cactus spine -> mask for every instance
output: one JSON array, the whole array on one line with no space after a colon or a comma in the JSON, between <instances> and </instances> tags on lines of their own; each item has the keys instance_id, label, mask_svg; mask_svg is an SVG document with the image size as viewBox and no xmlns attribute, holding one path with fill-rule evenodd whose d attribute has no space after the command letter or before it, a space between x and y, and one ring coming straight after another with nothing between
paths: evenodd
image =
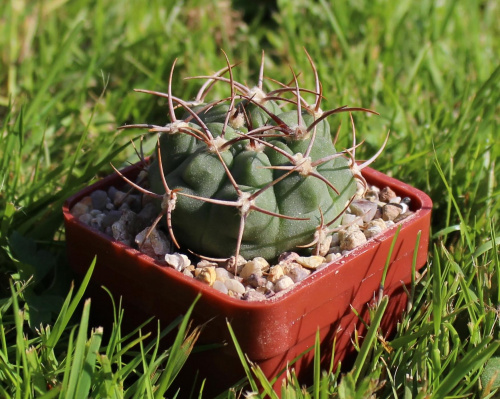
<instances>
[{"instance_id":1,"label":"cactus spine","mask_svg":"<svg viewBox=\"0 0 500 399\"><path fill-rule=\"evenodd\" d=\"M199 76L194 78L206 80L194 101L189 102L174 96L171 90L175 61L171 70L167 93L142 90L137 91L156 95L167 99L171 121L165 126L139 124L122 126L126 128L146 128L159 134L157 149L148 168L149 190L140 190L159 199L161 212L155 224L164 216L170 236L175 245L207 257L226 258L240 255L248 259L258 256L273 260L283 252L310 245L317 252L323 239L338 224L359 186L367 186L359 170L368 163L359 166L354 160L355 147L342 151L335 150L334 137L326 117L342 112L365 111L374 112L363 108L341 107L327 111L321 111L322 90L315 65L306 51L316 82L315 91L299 87L296 75L292 71L293 79L289 84L278 83L278 88L266 93L263 88L264 68L264 54L257 87L248 87L234 80L231 66L226 55L227 67L210 76ZM228 98L206 102L205 97L215 83L227 84L231 90ZM308 104L303 97L304 92L315 95L314 104ZM178 120L175 111L176 106L184 110L184 117Z\"/></svg>"}]
</instances>

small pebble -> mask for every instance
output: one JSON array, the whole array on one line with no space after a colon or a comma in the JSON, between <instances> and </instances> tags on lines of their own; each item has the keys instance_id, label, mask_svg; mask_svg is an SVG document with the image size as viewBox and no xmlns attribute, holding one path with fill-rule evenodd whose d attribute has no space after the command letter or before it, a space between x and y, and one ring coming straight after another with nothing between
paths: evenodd
<instances>
[{"instance_id":1,"label":"small pebble","mask_svg":"<svg viewBox=\"0 0 500 399\"><path fill-rule=\"evenodd\" d=\"M140 211L139 210L138 216L141 220L142 221L147 224L151 224L150 221L155 219L159 213L159 212L155 204L151 202L148 202L150 203L145 204Z\"/></svg>"},{"instance_id":2,"label":"small pebble","mask_svg":"<svg viewBox=\"0 0 500 399\"><path fill-rule=\"evenodd\" d=\"M261 287L265 286L267 279L261 275L256 274L252 274L243 279L242 281L246 286L250 286L254 288Z\"/></svg>"},{"instance_id":3,"label":"small pebble","mask_svg":"<svg viewBox=\"0 0 500 399\"><path fill-rule=\"evenodd\" d=\"M267 299L267 296L263 292L252 289L253 290L248 290L242 297L242 299L249 301L262 301Z\"/></svg>"},{"instance_id":4,"label":"small pebble","mask_svg":"<svg viewBox=\"0 0 500 399\"><path fill-rule=\"evenodd\" d=\"M275 283L274 288L275 292L280 292L285 290L293 286L294 285L294 281L288 276L283 276Z\"/></svg>"},{"instance_id":5,"label":"small pebble","mask_svg":"<svg viewBox=\"0 0 500 399\"><path fill-rule=\"evenodd\" d=\"M402 198L401 203L405 203L409 208L411 205L411 198L407 197L403 197L405 198Z\"/></svg>"},{"instance_id":6,"label":"small pebble","mask_svg":"<svg viewBox=\"0 0 500 399\"><path fill-rule=\"evenodd\" d=\"M284 275L285 275L292 269L298 265L299 266L301 265L295 262L286 262L288 263L283 263L279 264L282 268ZM281 279L281 276L280 277Z\"/></svg>"},{"instance_id":7,"label":"small pebble","mask_svg":"<svg viewBox=\"0 0 500 399\"><path fill-rule=\"evenodd\" d=\"M299 254L295 252L284 252L279 256L278 261L281 264L292 262L294 262L299 256Z\"/></svg>"},{"instance_id":8,"label":"small pebble","mask_svg":"<svg viewBox=\"0 0 500 399\"><path fill-rule=\"evenodd\" d=\"M263 257L257 257L252 260L246 263L239 274L240 277L244 279L248 277L253 274L257 276L262 276L263 272L269 270L269 263Z\"/></svg>"},{"instance_id":9,"label":"small pebble","mask_svg":"<svg viewBox=\"0 0 500 399\"><path fill-rule=\"evenodd\" d=\"M296 259L296 262L302 266L308 269L315 269L320 265L325 262L325 258L321 256L310 256L308 257L300 257Z\"/></svg>"},{"instance_id":10,"label":"small pebble","mask_svg":"<svg viewBox=\"0 0 500 399\"><path fill-rule=\"evenodd\" d=\"M228 279L230 279L234 278L234 275L225 269L221 267L217 267L215 270L216 274L216 279L222 282L224 282Z\"/></svg>"},{"instance_id":11,"label":"small pebble","mask_svg":"<svg viewBox=\"0 0 500 399\"><path fill-rule=\"evenodd\" d=\"M331 247L336 246L338 246L340 243L340 236L338 232L334 232L332 235L332 238Z\"/></svg>"},{"instance_id":12,"label":"small pebble","mask_svg":"<svg viewBox=\"0 0 500 399\"><path fill-rule=\"evenodd\" d=\"M186 267L183 271L182 269L182 274L188 277L193 278L194 276L193 272L187 268Z\"/></svg>"},{"instance_id":13,"label":"small pebble","mask_svg":"<svg viewBox=\"0 0 500 399\"><path fill-rule=\"evenodd\" d=\"M292 279L294 283L297 283L301 281L311 274L311 270L309 270L305 268L298 265L297 266L297 267L292 268L288 271L287 276L288 276Z\"/></svg>"},{"instance_id":14,"label":"small pebble","mask_svg":"<svg viewBox=\"0 0 500 399\"><path fill-rule=\"evenodd\" d=\"M393 198L389 201L389 203L398 204L401 202L401 197L397 196Z\"/></svg>"},{"instance_id":15,"label":"small pebble","mask_svg":"<svg viewBox=\"0 0 500 399\"><path fill-rule=\"evenodd\" d=\"M91 208L89 205L82 201L80 201L73 206L71 210L71 214L75 217L77 218L90 212Z\"/></svg>"},{"instance_id":16,"label":"small pebble","mask_svg":"<svg viewBox=\"0 0 500 399\"><path fill-rule=\"evenodd\" d=\"M396 223L400 221L405 219L415 213L411 211L406 211L405 213L401 213L399 216L394 219L395 224Z\"/></svg>"},{"instance_id":17,"label":"small pebble","mask_svg":"<svg viewBox=\"0 0 500 399\"><path fill-rule=\"evenodd\" d=\"M243 284L237 280L233 279L229 279L224 282L224 283L229 291L231 291L238 294L244 294L245 292L245 288Z\"/></svg>"},{"instance_id":18,"label":"small pebble","mask_svg":"<svg viewBox=\"0 0 500 399\"><path fill-rule=\"evenodd\" d=\"M170 243L165 234L161 231L156 229L157 228L152 229L147 238L146 235L150 229L148 227L135 236L135 242L141 250L141 251L150 256L154 257L159 256L163 256L170 252Z\"/></svg>"},{"instance_id":19,"label":"small pebble","mask_svg":"<svg viewBox=\"0 0 500 399\"><path fill-rule=\"evenodd\" d=\"M376 226L380 227L381 230L385 230L387 227L386 223L383 219L379 218L371 221L367 224L367 228L373 227Z\"/></svg>"},{"instance_id":20,"label":"small pebble","mask_svg":"<svg viewBox=\"0 0 500 399\"><path fill-rule=\"evenodd\" d=\"M135 236L135 234L137 223L137 215L133 212L127 209L121 216L119 220L112 224L111 228L113 233L113 238L126 244L127 245L131 245Z\"/></svg>"},{"instance_id":21,"label":"small pebble","mask_svg":"<svg viewBox=\"0 0 500 399\"><path fill-rule=\"evenodd\" d=\"M368 228L364 231L364 234L367 239L368 239L373 237L379 234L383 231L379 226L373 226Z\"/></svg>"},{"instance_id":22,"label":"small pebble","mask_svg":"<svg viewBox=\"0 0 500 399\"><path fill-rule=\"evenodd\" d=\"M96 217L100 215L101 214L102 214L101 210L95 209L93 209L89 212L91 216Z\"/></svg>"},{"instance_id":23,"label":"small pebble","mask_svg":"<svg viewBox=\"0 0 500 399\"><path fill-rule=\"evenodd\" d=\"M330 249L329 254L333 254L342 252L341 251L340 247L340 243L339 241L339 245L335 246L332 246Z\"/></svg>"},{"instance_id":24,"label":"small pebble","mask_svg":"<svg viewBox=\"0 0 500 399\"><path fill-rule=\"evenodd\" d=\"M221 280L217 280L213 283L212 287L218 291L224 294L228 294L228 289L224 283L225 282L219 281Z\"/></svg>"},{"instance_id":25,"label":"small pebble","mask_svg":"<svg viewBox=\"0 0 500 399\"><path fill-rule=\"evenodd\" d=\"M129 194L125 199L125 201L131 209L132 209L137 212L141 211L142 205L141 196L140 196L136 194Z\"/></svg>"},{"instance_id":26,"label":"small pebble","mask_svg":"<svg viewBox=\"0 0 500 399\"><path fill-rule=\"evenodd\" d=\"M115 207L120 207L124 202L127 196L127 194L119 190L116 190L114 193L113 204L114 202Z\"/></svg>"},{"instance_id":27,"label":"small pebble","mask_svg":"<svg viewBox=\"0 0 500 399\"><path fill-rule=\"evenodd\" d=\"M96 190L92 192L90 196L92 200L92 207L95 209L101 210L101 211L105 209L108 202L110 202L107 192L103 190Z\"/></svg>"},{"instance_id":28,"label":"small pebble","mask_svg":"<svg viewBox=\"0 0 500 399\"><path fill-rule=\"evenodd\" d=\"M211 266L207 267L206 267L199 269L195 269L195 279L204 283L210 286L212 286L216 280L216 276L215 267Z\"/></svg>"},{"instance_id":29,"label":"small pebble","mask_svg":"<svg viewBox=\"0 0 500 399\"><path fill-rule=\"evenodd\" d=\"M284 272L283 268L280 263L279 265L272 266L270 269L267 277L268 281L272 282L273 284L277 282L280 278L284 276Z\"/></svg>"},{"instance_id":30,"label":"small pebble","mask_svg":"<svg viewBox=\"0 0 500 399\"><path fill-rule=\"evenodd\" d=\"M114 186L110 186L112 187L109 187L107 193L110 200L110 201L114 203L115 195L118 190Z\"/></svg>"},{"instance_id":31,"label":"small pebble","mask_svg":"<svg viewBox=\"0 0 500 399\"><path fill-rule=\"evenodd\" d=\"M238 257L237 262L234 256L231 256L225 263L225 265L226 269L232 273L234 273L236 269L236 275L237 274L239 274L244 266L247 262L241 255L238 255ZM235 269L235 262L236 263L236 267Z\"/></svg>"},{"instance_id":32,"label":"small pebble","mask_svg":"<svg viewBox=\"0 0 500 399\"><path fill-rule=\"evenodd\" d=\"M342 217L342 225L349 225L353 224L362 225L363 221L362 218L359 217L353 214L347 213L345 213Z\"/></svg>"},{"instance_id":33,"label":"small pebble","mask_svg":"<svg viewBox=\"0 0 500 399\"><path fill-rule=\"evenodd\" d=\"M372 202L376 202L375 203L379 201L379 192L378 190L376 191L372 189L369 189L365 194L364 198Z\"/></svg>"},{"instance_id":34,"label":"small pebble","mask_svg":"<svg viewBox=\"0 0 500 399\"><path fill-rule=\"evenodd\" d=\"M351 203L350 208L352 213L357 216L362 217L362 222L368 222L372 220L377 210L377 204L371 201L360 199L361 200L356 200Z\"/></svg>"},{"instance_id":35,"label":"small pebble","mask_svg":"<svg viewBox=\"0 0 500 399\"><path fill-rule=\"evenodd\" d=\"M401 203L399 204L401 208L401 214L405 214L409 209L408 205L405 203Z\"/></svg>"},{"instance_id":36,"label":"small pebble","mask_svg":"<svg viewBox=\"0 0 500 399\"><path fill-rule=\"evenodd\" d=\"M396 197L396 195L394 191L390 188L388 187L384 187L381 191L379 195L379 200L384 202L386 203L390 202L390 200Z\"/></svg>"},{"instance_id":37,"label":"small pebble","mask_svg":"<svg viewBox=\"0 0 500 399\"><path fill-rule=\"evenodd\" d=\"M382 217L384 221L391 221L395 219L402 211L401 207L399 205L393 204L386 204L382 209Z\"/></svg>"},{"instance_id":38,"label":"small pebble","mask_svg":"<svg viewBox=\"0 0 500 399\"><path fill-rule=\"evenodd\" d=\"M194 265L190 264L184 268L183 271L187 271L186 270L195 273L193 272L197 269L196 268Z\"/></svg>"},{"instance_id":39,"label":"small pebble","mask_svg":"<svg viewBox=\"0 0 500 399\"><path fill-rule=\"evenodd\" d=\"M87 213L85 214L81 214L83 215L79 216L78 220L83 223L87 225L91 225L92 215L89 214L91 213Z\"/></svg>"},{"instance_id":40,"label":"small pebble","mask_svg":"<svg viewBox=\"0 0 500 399\"><path fill-rule=\"evenodd\" d=\"M319 247L318 250L318 254L321 256L326 256L326 254L328 254L333 239L332 235L328 235L320 242L318 242L317 246Z\"/></svg>"},{"instance_id":41,"label":"small pebble","mask_svg":"<svg viewBox=\"0 0 500 399\"><path fill-rule=\"evenodd\" d=\"M126 212L124 211L130 210L130 206L126 203L122 203L119 207L118 210L122 211L120 212Z\"/></svg>"},{"instance_id":42,"label":"small pebble","mask_svg":"<svg viewBox=\"0 0 500 399\"><path fill-rule=\"evenodd\" d=\"M360 231L360 226L356 224L346 226L343 230L342 228L339 232L338 231L340 240L342 240L345 234L350 233L357 231Z\"/></svg>"},{"instance_id":43,"label":"small pebble","mask_svg":"<svg viewBox=\"0 0 500 399\"><path fill-rule=\"evenodd\" d=\"M345 234L341 242L340 248L344 251L345 250L351 250L365 243L367 240L363 232L359 230L357 231L349 232Z\"/></svg>"},{"instance_id":44,"label":"small pebble","mask_svg":"<svg viewBox=\"0 0 500 399\"><path fill-rule=\"evenodd\" d=\"M274 293L274 283L273 283L270 281L268 281L265 286L265 291L266 289L268 293Z\"/></svg>"},{"instance_id":45,"label":"small pebble","mask_svg":"<svg viewBox=\"0 0 500 399\"><path fill-rule=\"evenodd\" d=\"M360 180L356 179L356 189L355 198L361 199L362 198L363 198L366 188L365 186Z\"/></svg>"},{"instance_id":46,"label":"small pebble","mask_svg":"<svg viewBox=\"0 0 500 399\"><path fill-rule=\"evenodd\" d=\"M341 257L341 254L338 252L334 253L330 253L326 256L325 261L325 262L330 263L335 261Z\"/></svg>"},{"instance_id":47,"label":"small pebble","mask_svg":"<svg viewBox=\"0 0 500 399\"><path fill-rule=\"evenodd\" d=\"M191 263L188 257L184 254L176 253L172 253L174 254L166 254L165 257L165 262L171 267L179 271L181 271L185 268L189 266Z\"/></svg>"},{"instance_id":48,"label":"small pebble","mask_svg":"<svg viewBox=\"0 0 500 399\"><path fill-rule=\"evenodd\" d=\"M218 268L218 264L215 262L210 261L205 259L203 259L199 261L196 266L197 268L214 267Z\"/></svg>"},{"instance_id":49,"label":"small pebble","mask_svg":"<svg viewBox=\"0 0 500 399\"><path fill-rule=\"evenodd\" d=\"M101 230L102 226L102 222L105 217L105 214L100 212L93 217L91 221L90 226L96 229Z\"/></svg>"}]
</instances>

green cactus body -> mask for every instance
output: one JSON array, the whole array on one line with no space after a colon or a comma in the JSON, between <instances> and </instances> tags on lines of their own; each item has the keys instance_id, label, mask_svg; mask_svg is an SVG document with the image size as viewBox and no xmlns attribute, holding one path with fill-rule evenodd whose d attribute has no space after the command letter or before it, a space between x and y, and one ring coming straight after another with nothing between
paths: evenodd
<instances>
[{"instance_id":1,"label":"green cactus body","mask_svg":"<svg viewBox=\"0 0 500 399\"><path fill-rule=\"evenodd\" d=\"M247 115L246 122L234 128L226 124L226 116L230 107L226 104L219 105L207 111L201 106L193 108L200 118L190 118L189 125L192 132L205 132L207 127L213 139L203 141L184 131L163 132L159 140L159 149L161 156L163 173L169 188L179 193L172 214L172 229L179 244L199 254L212 257L226 258L238 253L248 260L258 256L273 260L282 253L310 243L323 222L334 220L341 214L356 191L356 185L349 159L343 155L335 157L310 168L313 174L300 170L283 152L288 154L300 163L301 156L308 153L311 162L319 161L337 153L329 125L325 119L321 121L303 137L296 137L283 131L282 122L292 129L298 124L298 110L283 112L274 101L267 101L259 106L243 99L235 108ZM151 190L156 193L166 193L157 156L149 166L149 180ZM228 205L231 201L234 205L243 197L253 196L253 203L258 209L245 210L245 206ZM314 117L306 111L301 111L304 130L314 122ZM267 126L278 128L250 137L248 133ZM225 200L228 204L213 203L202 199ZM218 150L210 149L212 142L218 142ZM240 238L240 227L243 222L244 228ZM328 180L335 190L324 181ZM340 223L339 219L330 228ZM240 192L234 186L235 181ZM278 127L276 120L281 121Z\"/></svg>"},{"instance_id":2,"label":"green cactus body","mask_svg":"<svg viewBox=\"0 0 500 399\"><path fill-rule=\"evenodd\" d=\"M174 244L205 257L226 258L242 256L248 260L258 256L272 261L283 252L312 247L315 255L328 251L328 236L341 221L341 217L361 186L367 187L360 170L375 159L383 148L374 157L360 165L355 164L355 133L353 121L353 148L340 152L335 149L334 140L327 117L340 112L362 111L375 113L363 108L352 108L345 106L328 111L321 111L322 90L315 65L307 53L315 78L316 90L308 90L298 87L297 76L293 74L295 85L279 83L278 89L265 93L263 87L264 56L261 65L258 87L249 88L233 79L232 67L227 60L227 67L210 76L199 77L207 80L193 102L189 103L172 95L171 88L175 63L172 67L167 93L142 90L137 91L167 98L171 123L161 126L141 124L123 126L127 128L147 128L160 134L157 147L148 169L149 191L131 181L127 181L138 190L156 199L166 220L167 229ZM230 85L232 95L228 98L207 103L204 97L216 82ZM315 96L315 104L307 104L301 93ZM182 119L177 119L175 105L185 110ZM159 222L159 216L149 231Z\"/></svg>"}]
</instances>

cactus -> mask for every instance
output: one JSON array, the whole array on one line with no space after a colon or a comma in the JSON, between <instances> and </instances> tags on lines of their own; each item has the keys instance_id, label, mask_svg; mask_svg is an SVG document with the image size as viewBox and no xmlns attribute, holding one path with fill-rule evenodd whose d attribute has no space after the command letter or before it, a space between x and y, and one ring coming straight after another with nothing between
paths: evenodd
<instances>
[{"instance_id":1,"label":"cactus","mask_svg":"<svg viewBox=\"0 0 500 399\"><path fill-rule=\"evenodd\" d=\"M148 168L149 190L129 182L145 193L158 199L160 213L151 229L164 217L171 239L175 245L206 257L227 258L240 255L247 259L259 256L269 260L277 258L281 253L299 248L312 247L315 253L319 252L323 239L341 222L341 217L359 189L367 188L360 171L378 155L359 166L355 161L355 132L353 123L354 146L344 151L336 151L334 135L327 120L329 116L343 112L362 111L376 113L367 109L343 106L329 111L321 111L322 89L314 62L306 51L315 79L315 91L299 87L297 76L292 70L293 79L287 84L276 82L278 88L266 93L263 88L264 58L263 54L257 87L248 87L234 80L233 69L226 56L227 67L210 76L197 76L196 79L206 79L194 101L186 101L172 95L173 63L166 93L143 90L135 90L167 98L171 122L164 126L142 124L126 125L121 128L145 128L158 134L158 143ZM215 83L229 85L230 97L209 102L205 101L207 94ZM303 97L307 94L315 98L314 104L308 104ZM175 108L182 108L184 113L181 120L176 115Z\"/></svg>"}]
</instances>

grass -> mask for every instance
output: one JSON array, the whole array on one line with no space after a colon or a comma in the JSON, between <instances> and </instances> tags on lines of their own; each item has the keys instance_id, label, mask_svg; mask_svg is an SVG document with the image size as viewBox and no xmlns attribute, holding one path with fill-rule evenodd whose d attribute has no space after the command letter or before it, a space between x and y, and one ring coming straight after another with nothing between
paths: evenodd
<instances>
[{"instance_id":1,"label":"grass","mask_svg":"<svg viewBox=\"0 0 500 399\"><path fill-rule=\"evenodd\" d=\"M190 76L224 67L223 48L231 59L243 62L234 72L238 80L255 81L262 48L267 52L267 73L287 81L291 64L305 85L314 85L302 47L306 47L318 66L328 106L357 105L378 110L380 117L357 117L357 129L366 141L359 156L372 154L390 129L391 141L375 167L429 193L435 204L429 260L426 270L412 288L413 298L393 340L384 344L380 339L367 340L369 347L361 345L358 367L340 377L338 369L317 371L314 385L306 387L292 375L283 391L287 397L402 397L494 397L499 381L494 379L499 347L500 260L498 255L500 194L498 186L500 77L499 6L495 0L431 1L306 1L255 2L255 8L245 8L245 2L187 0L166 2L63 0L30 1L10 0L0 3L0 288L0 396L7 397L99 397L160 397L167 386L175 388L174 371L167 364L189 346L197 335L184 335L187 319L182 321L179 337L188 340L164 353L145 343L138 329L130 341L136 345L127 347L120 331L122 313L118 310L112 342L103 343L101 330L87 328L92 306L71 291L60 208L66 197L111 171L109 163L124 164L136 158L128 142L137 133L116 131L118 125L134 122L166 123L167 110L153 98L132 92L133 88L164 90L171 64L178 57L177 76ZM195 82L176 79L173 90L187 98L195 94ZM340 146L349 146L347 118L342 119ZM263 377L249 364L249 381ZM376 324L372 324L371 336L377 337Z\"/></svg>"},{"instance_id":2,"label":"grass","mask_svg":"<svg viewBox=\"0 0 500 399\"><path fill-rule=\"evenodd\" d=\"M0 337L2 344L2 384L0 391L1 397L86 398L92 391L92 396L105 398L118 397L135 397L140 398L148 396L162 397L174 380L189 355L200 331L199 327L187 334L189 317L194 303L184 317L180 317L163 330L158 332L157 339L146 344L149 334L141 335L140 330L141 326L127 336L122 336L120 326L124 310L115 308L115 322L106 345L103 342L103 327L92 328L89 335L89 326L91 303L88 299L84 302L79 323L75 325L72 319L79 303L82 299L87 285L95 265L95 259L78 290L73 296L73 286L69 292L53 326L40 326L35 337L27 338L24 334L25 315L20 306L19 300L25 288L11 284L11 297L4 300L0 311L2 326ZM158 353L158 341L174 328L178 328L176 339L170 351ZM134 382L126 386L121 382L131 380L133 375ZM139 350L132 355L130 349L138 346ZM9 345L11 339L15 345Z\"/></svg>"}]
</instances>

